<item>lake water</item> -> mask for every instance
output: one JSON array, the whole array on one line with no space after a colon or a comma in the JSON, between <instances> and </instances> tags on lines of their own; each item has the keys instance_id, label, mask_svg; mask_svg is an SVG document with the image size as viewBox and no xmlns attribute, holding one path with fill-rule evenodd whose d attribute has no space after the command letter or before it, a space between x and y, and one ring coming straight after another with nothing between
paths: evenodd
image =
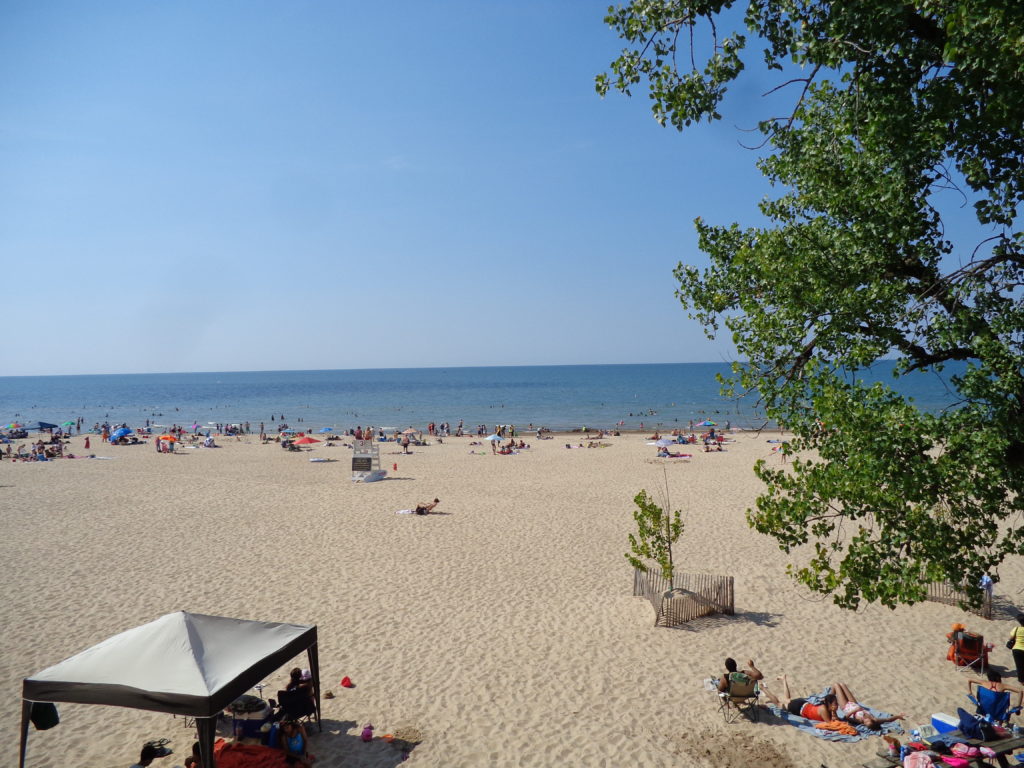
<instances>
[{"instance_id":1,"label":"lake water","mask_svg":"<svg viewBox=\"0 0 1024 768\"><path fill-rule=\"evenodd\" d=\"M162 425L252 422L254 429L262 420L270 430L271 419L339 429L363 425L394 427L422 426L431 421L457 424L461 418L469 428L481 424L543 425L555 429L621 425L626 429L681 425L711 417L714 421L746 427L764 424L753 401L727 401L719 396L716 374L728 372L728 365L713 363L544 366L91 375L27 377L0 377L0 426L13 421L59 423L82 416L88 426L104 421L137 425L148 419ZM947 406L952 399L945 385L935 374L922 374L903 380L899 390L914 397L921 408L933 410ZM881 363L874 371L879 380L890 381L891 363Z\"/></svg>"}]
</instances>

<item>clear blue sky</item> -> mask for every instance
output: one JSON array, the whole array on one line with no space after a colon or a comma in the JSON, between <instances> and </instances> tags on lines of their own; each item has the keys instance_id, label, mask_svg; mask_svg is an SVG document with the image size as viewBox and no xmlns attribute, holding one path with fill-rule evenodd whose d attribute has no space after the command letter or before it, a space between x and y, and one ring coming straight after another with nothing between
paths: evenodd
<instances>
[{"instance_id":1,"label":"clear blue sky","mask_svg":"<svg viewBox=\"0 0 1024 768\"><path fill-rule=\"evenodd\" d=\"M622 43L602 22L607 3L548 0L371 3L150 0L75 2L0 2L0 278L8 305L0 348L0 375L174 371L705 361L732 359L729 342L709 343L675 298L672 270L679 260L702 264L691 220L756 223L756 201L768 191L740 142L766 108L753 85L738 94L725 121L682 134L655 124L645 95L597 97L592 80L617 55Z\"/></svg>"}]
</instances>

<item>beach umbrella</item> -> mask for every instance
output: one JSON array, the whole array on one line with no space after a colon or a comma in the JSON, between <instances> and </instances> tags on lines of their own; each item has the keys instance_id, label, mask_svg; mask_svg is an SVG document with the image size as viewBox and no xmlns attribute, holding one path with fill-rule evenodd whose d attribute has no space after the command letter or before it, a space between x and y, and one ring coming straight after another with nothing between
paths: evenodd
<instances>
[{"instance_id":1,"label":"beach umbrella","mask_svg":"<svg viewBox=\"0 0 1024 768\"><path fill-rule=\"evenodd\" d=\"M708 427L717 426L717 423L708 419L706 419L697 425L703 427Z\"/></svg>"},{"instance_id":2,"label":"beach umbrella","mask_svg":"<svg viewBox=\"0 0 1024 768\"><path fill-rule=\"evenodd\" d=\"M129 428L119 428L110 434L110 439L115 440L133 433L133 430Z\"/></svg>"},{"instance_id":3,"label":"beach umbrella","mask_svg":"<svg viewBox=\"0 0 1024 768\"><path fill-rule=\"evenodd\" d=\"M164 434L157 437L157 439L172 442L177 442L177 438L175 436L168 434Z\"/></svg>"},{"instance_id":4,"label":"beach umbrella","mask_svg":"<svg viewBox=\"0 0 1024 768\"><path fill-rule=\"evenodd\" d=\"M411 435L416 434L420 432L420 430L417 430L410 427L402 432L402 434Z\"/></svg>"},{"instance_id":5,"label":"beach umbrella","mask_svg":"<svg viewBox=\"0 0 1024 768\"><path fill-rule=\"evenodd\" d=\"M295 433L296 430L289 428L287 428L279 431L282 433L287 433L291 434Z\"/></svg>"},{"instance_id":6,"label":"beach umbrella","mask_svg":"<svg viewBox=\"0 0 1024 768\"><path fill-rule=\"evenodd\" d=\"M485 439L492 442L497 441L501 441L503 438L496 434L492 434L492 435L486 437Z\"/></svg>"},{"instance_id":7,"label":"beach umbrella","mask_svg":"<svg viewBox=\"0 0 1024 768\"><path fill-rule=\"evenodd\" d=\"M77 422L73 420L69 420L64 422L59 425L63 427L75 426Z\"/></svg>"},{"instance_id":8,"label":"beach umbrella","mask_svg":"<svg viewBox=\"0 0 1024 768\"><path fill-rule=\"evenodd\" d=\"M667 447L676 444L676 440L672 439L665 438L661 438L655 442L655 445L662 447Z\"/></svg>"},{"instance_id":9,"label":"beach umbrella","mask_svg":"<svg viewBox=\"0 0 1024 768\"><path fill-rule=\"evenodd\" d=\"M321 441L308 436L306 436L294 441L294 445L304 445L318 443Z\"/></svg>"},{"instance_id":10,"label":"beach umbrella","mask_svg":"<svg viewBox=\"0 0 1024 768\"><path fill-rule=\"evenodd\" d=\"M24 426L20 423L16 422L12 422L8 424L3 428L10 429L19 429Z\"/></svg>"},{"instance_id":11,"label":"beach umbrella","mask_svg":"<svg viewBox=\"0 0 1024 768\"><path fill-rule=\"evenodd\" d=\"M331 427L324 427L317 431L319 431L319 433L325 433L333 431Z\"/></svg>"},{"instance_id":12,"label":"beach umbrella","mask_svg":"<svg viewBox=\"0 0 1024 768\"><path fill-rule=\"evenodd\" d=\"M53 424L46 422L39 421L33 429L38 430L55 429L59 426L57 424Z\"/></svg>"}]
</instances>

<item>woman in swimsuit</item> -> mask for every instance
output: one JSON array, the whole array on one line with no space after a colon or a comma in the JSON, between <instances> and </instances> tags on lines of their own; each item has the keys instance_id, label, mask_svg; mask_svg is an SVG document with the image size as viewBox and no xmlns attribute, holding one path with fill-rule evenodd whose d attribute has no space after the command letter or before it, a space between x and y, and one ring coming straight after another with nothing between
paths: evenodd
<instances>
[{"instance_id":1,"label":"woman in swimsuit","mask_svg":"<svg viewBox=\"0 0 1024 768\"><path fill-rule=\"evenodd\" d=\"M832 694L827 695L820 704L814 704L805 698L793 698L789 689L787 676L783 675L780 679L782 682L784 695L781 699L768 690L762 682L760 689L772 704L794 715L800 716L812 721L827 722L836 719L837 699L836 695Z\"/></svg>"},{"instance_id":2,"label":"woman in swimsuit","mask_svg":"<svg viewBox=\"0 0 1024 768\"><path fill-rule=\"evenodd\" d=\"M838 717L854 724L859 724L873 730L879 730L883 724L906 718L904 712L888 718L879 718L874 716L862 705L856 699L846 684L835 681L832 685L838 704Z\"/></svg>"},{"instance_id":3,"label":"woman in swimsuit","mask_svg":"<svg viewBox=\"0 0 1024 768\"><path fill-rule=\"evenodd\" d=\"M316 758L306 753L307 738L305 730L302 725L294 721L290 720L283 723L279 736L279 747L286 752L286 761L288 765L298 764L308 768Z\"/></svg>"}]
</instances>

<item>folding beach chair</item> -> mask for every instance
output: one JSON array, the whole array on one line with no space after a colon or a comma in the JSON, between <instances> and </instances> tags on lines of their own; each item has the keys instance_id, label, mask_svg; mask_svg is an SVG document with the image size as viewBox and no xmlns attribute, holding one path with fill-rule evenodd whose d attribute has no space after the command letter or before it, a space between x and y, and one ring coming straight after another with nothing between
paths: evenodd
<instances>
[{"instance_id":1,"label":"folding beach chair","mask_svg":"<svg viewBox=\"0 0 1024 768\"><path fill-rule=\"evenodd\" d=\"M954 634L953 641L953 661L961 671L973 669L982 675L987 665L987 651L982 635L962 631Z\"/></svg>"},{"instance_id":2,"label":"folding beach chair","mask_svg":"<svg viewBox=\"0 0 1024 768\"><path fill-rule=\"evenodd\" d=\"M998 724L1004 724L1009 720L1010 716L1021 712L1021 707L1010 708L1011 694L1008 690L997 692L987 688L979 686L977 690L977 696L968 695L969 699L976 705L976 713Z\"/></svg>"},{"instance_id":3,"label":"folding beach chair","mask_svg":"<svg viewBox=\"0 0 1024 768\"><path fill-rule=\"evenodd\" d=\"M291 691L278 691L277 701L281 708L284 720L291 720L312 722L316 711L315 703L305 690L299 689Z\"/></svg>"},{"instance_id":4,"label":"folding beach chair","mask_svg":"<svg viewBox=\"0 0 1024 768\"><path fill-rule=\"evenodd\" d=\"M727 692L718 692L719 700L719 710L722 714L726 723L735 723L743 716L748 715L753 722L758 720L759 711L757 706L759 694L757 682L742 672L734 672L729 675L729 686Z\"/></svg>"}]
</instances>

